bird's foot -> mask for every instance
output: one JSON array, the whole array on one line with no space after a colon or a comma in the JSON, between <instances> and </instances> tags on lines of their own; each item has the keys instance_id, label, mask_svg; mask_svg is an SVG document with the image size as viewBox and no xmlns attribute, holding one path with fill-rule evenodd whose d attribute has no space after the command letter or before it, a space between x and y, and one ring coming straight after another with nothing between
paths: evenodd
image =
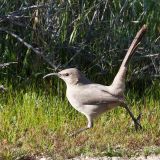
<instances>
[{"instance_id":1,"label":"bird's foot","mask_svg":"<svg viewBox=\"0 0 160 160\"><path fill-rule=\"evenodd\" d=\"M88 127L84 127L86 128L82 128L68 135L71 137L75 137L80 133L90 128Z\"/></svg>"},{"instance_id":2,"label":"bird's foot","mask_svg":"<svg viewBox=\"0 0 160 160\"><path fill-rule=\"evenodd\" d=\"M142 114L140 113L138 117L134 120L135 129L136 131L140 129L142 129L142 127L140 123L141 118Z\"/></svg>"}]
</instances>

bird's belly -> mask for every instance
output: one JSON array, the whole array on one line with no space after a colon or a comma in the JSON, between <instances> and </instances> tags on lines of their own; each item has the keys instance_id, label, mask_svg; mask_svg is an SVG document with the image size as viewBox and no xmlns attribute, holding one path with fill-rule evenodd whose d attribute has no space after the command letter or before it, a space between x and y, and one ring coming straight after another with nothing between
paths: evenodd
<instances>
[{"instance_id":1,"label":"bird's belly","mask_svg":"<svg viewBox=\"0 0 160 160\"><path fill-rule=\"evenodd\" d=\"M75 99L71 98L68 98L69 101L72 106L78 111L85 115L90 115L96 117L96 116L101 114L102 113L115 107L119 104L115 103L103 104L90 105L86 105L82 104L74 98Z\"/></svg>"},{"instance_id":2,"label":"bird's belly","mask_svg":"<svg viewBox=\"0 0 160 160\"><path fill-rule=\"evenodd\" d=\"M92 105L85 105L84 108L85 108L84 111L86 114L91 115L95 117L111 109L112 109L118 105L117 103L111 103L113 104L109 103L111 104L106 104Z\"/></svg>"}]
</instances>

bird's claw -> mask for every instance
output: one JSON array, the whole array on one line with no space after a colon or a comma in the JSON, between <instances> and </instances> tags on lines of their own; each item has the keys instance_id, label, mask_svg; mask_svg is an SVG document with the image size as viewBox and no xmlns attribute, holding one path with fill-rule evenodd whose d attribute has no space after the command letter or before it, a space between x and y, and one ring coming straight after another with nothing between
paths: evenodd
<instances>
[{"instance_id":1,"label":"bird's claw","mask_svg":"<svg viewBox=\"0 0 160 160\"><path fill-rule=\"evenodd\" d=\"M140 123L141 118L142 114L140 113L138 117L136 118L134 122L136 132L138 129L142 129L142 127Z\"/></svg>"}]
</instances>

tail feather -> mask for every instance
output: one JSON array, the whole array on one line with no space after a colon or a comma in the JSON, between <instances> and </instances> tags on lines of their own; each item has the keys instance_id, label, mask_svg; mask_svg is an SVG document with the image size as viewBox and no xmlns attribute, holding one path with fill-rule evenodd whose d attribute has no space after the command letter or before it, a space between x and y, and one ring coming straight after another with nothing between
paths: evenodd
<instances>
[{"instance_id":1,"label":"tail feather","mask_svg":"<svg viewBox=\"0 0 160 160\"><path fill-rule=\"evenodd\" d=\"M134 55L135 51L140 43L140 41L141 41L143 36L145 33L147 29L147 27L148 26L144 25L142 27L137 33L133 41L130 46L124 59L121 66L126 66L127 68L128 63L133 55Z\"/></svg>"},{"instance_id":2,"label":"tail feather","mask_svg":"<svg viewBox=\"0 0 160 160\"><path fill-rule=\"evenodd\" d=\"M133 41L130 46L122 63L118 72L113 81L112 85L116 90L117 88L117 92L123 92L125 88L125 80L127 68L130 61L132 57L135 53L135 51L139 45L141 40L143 36L147 30L147 26L145 25L142 26L142 27L137 33Z\"/></svg>"}]
</instances>

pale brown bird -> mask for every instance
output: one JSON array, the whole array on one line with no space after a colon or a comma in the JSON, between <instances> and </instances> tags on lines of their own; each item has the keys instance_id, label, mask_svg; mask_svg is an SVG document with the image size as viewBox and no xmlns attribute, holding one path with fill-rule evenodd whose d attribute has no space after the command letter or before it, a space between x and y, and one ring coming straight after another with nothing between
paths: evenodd
<instances>
[{"instance_id":1,"label":"pale brown bird","mask_svg":"<svg viewBox=\"0 0 160 160\"><path fill-rule=\"evenodd\" d=\"M146 31L146 25L144 25L137 34L130 47L125 57L117 74L114 79L112 84L108 86L94 83L92 82L83 75L79 70L75 68L71 68L63 70L57 73L52 73L45 76L43 77L45 78L52 75L56 75L60 78L65 82L67 87L66 94L68 100L73 107L78 111L85 115L88 121L88 125L84 128L82 128L70 135L75 135L83 131L93 127L93 119L102 113L118 106L121 106L125 108L131 117L135 125L135 129L142 128L139 122L140 118L140 114L136 119L133 114L128 107L126 103L124 95L125 87L125 81L126 73L129 62L135 51L142 37Z\"/></svg>"}]
</instances>

